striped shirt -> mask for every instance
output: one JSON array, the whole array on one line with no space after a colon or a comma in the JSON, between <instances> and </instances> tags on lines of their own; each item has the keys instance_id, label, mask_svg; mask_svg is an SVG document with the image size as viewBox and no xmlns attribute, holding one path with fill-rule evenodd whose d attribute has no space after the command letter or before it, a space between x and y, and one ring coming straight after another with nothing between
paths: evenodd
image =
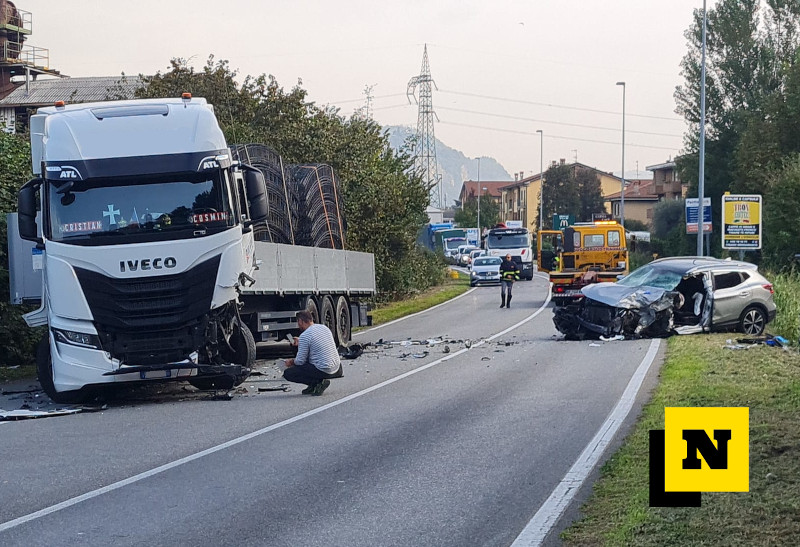
<instances>
[{"instance_id":1,"label":"striped shirt","mask_svg":"<svg viewBox=\"0 0 800 547\"><path fill-rule=\"evenodd\" d=\"M322 324L314 323L301 333L298 340L298 351L295 360L295 365L301 365L312 364L321 371L330 374L336 373L340 366L340 357L332 334L329 328Z\"/></svg>"}]
</instances>

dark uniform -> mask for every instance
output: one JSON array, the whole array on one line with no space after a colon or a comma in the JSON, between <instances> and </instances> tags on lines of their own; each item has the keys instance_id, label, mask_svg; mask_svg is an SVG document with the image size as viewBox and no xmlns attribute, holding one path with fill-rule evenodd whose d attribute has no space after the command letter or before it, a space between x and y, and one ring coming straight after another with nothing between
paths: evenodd
<instances>
[{"instance_id":1,"label":"dark uniform","mask_svg":"<svg viewBox=\"0 0 800 547\"><path fill-rule=\"evenodd\" d=\"M510 255L507 255L500 266L501 284L501 308L505 307L510 308L510 304L512 297L512 289L514 281L519 279L519 275L520 273L518 265L513 260Z\"/></svg>"}]
</instances>

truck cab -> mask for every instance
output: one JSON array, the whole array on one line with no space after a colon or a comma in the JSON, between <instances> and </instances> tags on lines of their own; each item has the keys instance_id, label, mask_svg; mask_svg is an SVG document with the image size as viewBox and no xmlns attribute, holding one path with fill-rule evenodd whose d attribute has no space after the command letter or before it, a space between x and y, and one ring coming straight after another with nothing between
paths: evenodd
<instances>
[{"instance_id":1,"label":"truck cab","mask_svg":"<svg viewBox=\"0 0 800 547\"><path fill-rule=\"evenodd\" d=\"M19 235L36 244L43 281L40 308L24 317L30 326L49 326L36 357L42 389L56 402L72 402L85 398L87 386L148 379L185 378L200 386L229 387L245 379L255 358L255 340L240 318L239 289L252 281L256 266L252 225L268 215L263 174L233 161L210 104L186 94L182 98L103 102L41 108L30 120L33 178L18 192Z\"/></svg>"},{"instance_id":2,"label":"truck cab","mask_svg":"<svg viewBox=\"0 0 800 547\"><path fill-rule=\"evenodd\" d=\"M561 231L542 231L538 238L538 252L541 262L552 256L549 274L552 285L552 297L555 304L560 305L582 297L581 288L591 283L602 282L615 282L618 275L627 275L629 269L628 252L622 226L614 221L598 221L590 223L578 223ZM560 249L558 233L562 233Z\"/></svg>"},{"instance_id":3,"label":"truck cab","mask_svg":"<svg viewBox=\"0 0 800 547\"><path fill-rule=\"evenodd\" d=\"M496 228L489 230L485 240L486 255L502 257L510 253L512 258L520 268L522 278L529 280L533 279L533 265L534 261L531 245L531 239L529 231L525 228Z\"/></svg>"}]
</instances>

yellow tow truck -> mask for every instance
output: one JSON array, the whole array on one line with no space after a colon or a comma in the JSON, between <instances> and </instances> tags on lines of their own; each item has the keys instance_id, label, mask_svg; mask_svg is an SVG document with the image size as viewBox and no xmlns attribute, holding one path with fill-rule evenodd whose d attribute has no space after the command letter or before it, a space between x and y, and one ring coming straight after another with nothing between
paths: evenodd
<instances>
[{"instance_id":1,"label":"yellow tow truck","mask_svg":"<svg viewBox=\"0 0 800 547\"><path fill-rule=\"evenodd\" d=\"M537 236L537 263L539 271L548 272L552 286L552 299L558 307L583 296L579 289L588 284L607 281L614 283L619 275L627 275L629 271L628 253L623 227L615 221L596 221L589 223L577 223L562 230L541 230Z\"/></svg>"}]
</instances>

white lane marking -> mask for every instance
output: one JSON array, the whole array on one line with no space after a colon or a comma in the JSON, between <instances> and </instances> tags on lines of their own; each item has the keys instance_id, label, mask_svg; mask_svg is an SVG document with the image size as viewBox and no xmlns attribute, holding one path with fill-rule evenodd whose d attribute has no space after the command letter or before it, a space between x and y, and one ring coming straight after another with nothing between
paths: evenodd
<instances>
[{"instance_id":1,"label":"white lane marking","mask_svg":"<svg viewBox=\"0 0 800 547\"><path fill-rule=\"evenodd\" d=\"M531 547L540 545L557 522L605 451L608 445L633 407L635 399L646 375L658 352L660 340L653 339L647 352L616 405L606 420L569 470L513 543L511 547Z\"/></svg>"},{"instance_id":2,"label":"white lane marking","mask_svg":"<svg viewBox=\"0 0 800 547\"><path fill-rule=\"evenodd\" d=\"M156 475L206 456L228 448L340 405L430 368L464 353L522 325L533 319L546 309L550 299L549 294L547 300L536 311L520 322L489 338L475 343L468 348L464 348L432 362L370 387L304 413L237 438L119 481L106 486L69 499L62 502L0 524L0 533L37 519L78 504L85 501Z\"/></svg>"},{"instance_id":3,"label":"white lane marking","mask_svg":"<svg viewBox=\"0 0 800 547\"><path fill-rule=\"evenodd\" d=\"M426 309L391 321L368 329L363 331L357 332L352 334L353 337L361 335L396 323L398 322L427 312L450 303L471 293L477 289L475 288L471 288L467 291L451 299Z\"/></svg>"}]
</instances>

